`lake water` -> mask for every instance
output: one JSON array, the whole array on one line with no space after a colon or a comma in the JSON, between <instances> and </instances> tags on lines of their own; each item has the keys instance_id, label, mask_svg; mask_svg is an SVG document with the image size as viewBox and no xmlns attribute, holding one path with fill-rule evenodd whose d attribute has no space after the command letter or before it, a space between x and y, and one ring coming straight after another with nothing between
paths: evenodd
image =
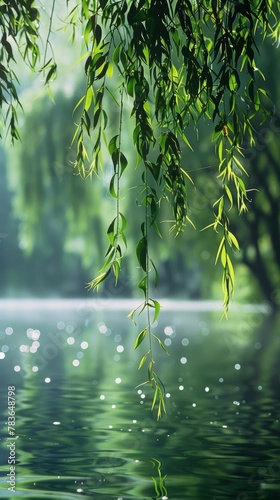
<instances>
[{"instance_id":1,"label":"lake water","mask_svg":"<svg viewBox=\"0 0 280 500\"><path fill-rule=\"evenodd\" d=\"M136 336L145 323L140 317L137 328L127 316L132 304L125 302L108 303L71 301L5 302L0 303L0 400L1 406L0 451L1 463L0 498L48 499L145 500L167 498L173 500L199 499L274 500L280 499L280 382L279 375L280 341L278 317L259 308L232 308L229 320L221 320L221 311L217 304L167 302L153 328L169 350L170 357L157 348L155 368L166 386L167 413L159 422L150 410L152 395L148 386L135 387L146 379L146 369L136 370L145 347L133 350ZM8 410L15 410L15 438L8 434ZM12 486L11 463L15 457L15 489L7 489ZM165 486L159 480L166 475ZM11 395L8 402L8 387Z\"/></svg>"}]
</instances>

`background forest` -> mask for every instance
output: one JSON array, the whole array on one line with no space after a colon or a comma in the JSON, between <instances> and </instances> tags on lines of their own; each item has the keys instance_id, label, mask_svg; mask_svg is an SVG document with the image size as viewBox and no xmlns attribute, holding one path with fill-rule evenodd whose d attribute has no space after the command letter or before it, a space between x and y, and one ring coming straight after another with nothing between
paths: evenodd
<instances>
[{"instance_id":1,"label":"background forest","mask_svg":"<svg viewBox=\"0 0 280 500\"><path fill-rule=\"evenodd\" d=\"M25 111L20 118L21 141L11 147L7 138L0 148L0 215L1 219L0 236L1 297L75 297L92 295L85 285L98 273L106 250L106 229L112 217L113 203L108 193L110 163L105 160L102 182L94 176L85 180L78 176L73 168L75 153L70 146L74 128L75 116L74 109L84 82L82 65L73 66L73 61L80 56L78 44L69 48L69 54L62 49L61 32L54 30L52 44L61 68L58 82L52 82L50 92L43 91L40 77L32 78L27 68L22 68L23 76L20 91ZM241 244L241 251L235 253L236 279L235 299L239 301L258 301L269 300L276 304L279 300L280 262L279 206L280 200L280 145L279 141L280 123L280 92L278 78L280 68L279 49L266 41L261 47L259 57L268 78L262 86L277 99L266 104L272 114L265 123L256 123L256 143L254 148L244 142L243 149L249 174L248 187L252 189L250 211L240 218L236 213L231 214L231 226ZM162 205L161 229L166 236L163 240L154 233L151 252L156 255L159 274L158 295L189 299L221 299L220 278L222 269L214 264L218 241L214 230L200 231L212 221L212 206L217 197L216 158L209 125L202 120L195 136L189 138L194 150L186 149L183 157L185 170L191 173L194 183L188 186L189 213L197 229L190 225L175 239L173 233L169 234L168 214ZM115 288L113 277L105 282L99 294L108 298L131 296L137 289L139 275L134 250L140 235L141 208L139 199L139 175L133 151L127 139L128 160L136 165L126 177L121 209L130 215L130 224L127 230L128 248L118 286ZM109 121L112 125L117 118L112 105Z\"/></svg>"}]
</instances>

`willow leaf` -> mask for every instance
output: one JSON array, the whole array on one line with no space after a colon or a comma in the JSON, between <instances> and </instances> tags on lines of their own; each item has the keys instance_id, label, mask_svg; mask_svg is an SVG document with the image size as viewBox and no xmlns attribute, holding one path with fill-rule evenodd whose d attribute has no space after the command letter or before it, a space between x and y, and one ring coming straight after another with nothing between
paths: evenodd
<instances>
[{"instance_id":1,"label":"willow leaf","mask_svg":"<svg viewBox=\"0 0 280 500\"><path fill-rule=\"evenodd\" d=\"M139 346L143 341L147 333L147 327L145 328L139 333L137 337L134 345L134 349L138 348Z\"/></svg>"}]
</instances>

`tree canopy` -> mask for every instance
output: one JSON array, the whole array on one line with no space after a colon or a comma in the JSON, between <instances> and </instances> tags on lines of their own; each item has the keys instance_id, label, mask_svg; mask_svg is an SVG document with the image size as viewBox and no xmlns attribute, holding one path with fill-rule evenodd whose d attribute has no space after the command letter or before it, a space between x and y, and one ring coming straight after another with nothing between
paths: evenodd
<instances>
[{"instance_id":1,"label":"tree canopy","mask_svg":"<svg viewBox=\"0 0 280 500\"><path fill-rule=\"evenodd\" d=\"M164 219L176 236L189 224L194 225L188 209L188 191L193 182L182 156L183 149L196 147L190 140L191 130L198 132L200 121L208 121L211 125L217 160L217 181L219 193L212 206L213 218L208 226L220 235L215 261L221 263L225 313L234 289L234 271L231 253L239 249L238 239L230 227L230 211L240 214L246 212L249 198L246 180L249 173L244 166L242 146L246 139L250 147L254 145L254 124L257 116L263 121L267 115L268 96L264 82L265 78L258 57L259 46L265 38L271 38L271 43L278 44L280 33L280 0L200 0L122 0L114 2L107 0L66 0L67 13L61 23L68 36L66 43L75 43L82 32L83 51L78 64L85 76L84 90L74 109L75 128L71 145L75 152L73 167L82 177L98 175L110 164L111 172L109 192L115 203L114 214L107 228L108 245L104 263L99 273L88 285L95 289L111 274L118 281L127 247L126 229L129 222L122 209L123 187L126 173L136 166L141 175L136 198L143 208L140 237L136 247L137 262L143 273L138 285L144 295L144 301L139 310L147 310L147 325L139 334L135 343L137 348L147 336L149 340L148 350L140 362L140 367L148 361L148 380L155 392L153 403L159 402L159 416L164 406L160 381L153 370L152 337L165 349L158 337L151 333L151 324L159 314L160 304L150 296L151 282L158 283L157 263L151 258L150 245L153 231L161 238L160 219L168 206L170 214ZM40 72L51 92L51 83L59 74L56 56L52 49L53 21L61 15L56 0L52 1L45 29L41 26L43 7L30 0L0 2L1 49L0 54L0 105L3 112L3 121L13 141L19 138L17 114L20 103L19 76L16 64L20 55L33 71ZM127 138L130 134L137 159L132 163L126 150ZM110 122L112 106L115 110L114 124Z\"/></svg>"}]
</instances>

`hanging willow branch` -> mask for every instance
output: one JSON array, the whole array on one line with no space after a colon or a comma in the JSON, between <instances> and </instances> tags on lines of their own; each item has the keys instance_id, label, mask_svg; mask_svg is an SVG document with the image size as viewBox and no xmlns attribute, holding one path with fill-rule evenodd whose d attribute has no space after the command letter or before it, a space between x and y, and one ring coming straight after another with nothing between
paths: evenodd
<instances>
[{"instance_id":1,"label":"hanging willow branch","mask_svg":"<svg viewBox=\"0 0 280 500\"><path fill-rule=\"evenodd\" d=\"M156 265L151 261L149 251L151 229L159 234L158 223L160 203L166 199L172 213L171 229L178 235L191 220L188 208L188 186L192 181L182 163L182 151L184 147L191 148L188 136L191 127L196 129L202 117L212 124L218 162L217 177L220 184L220 194L213 206L213 222L209 225L220 237L215 261L221 263L225 314L234 290L234 270L232 262L232 252L239 249L238 239L230 229L230 211L234 205L240 215L247 210L248 200L246 182L247 173L243 163L242 146L245 137L249 137L250 145L254 145L254 132L253 121L257 115L266 116L264 100L268 97L262 83L264 78L256 62L259 40L269 37L278 44L280 39L279 0L211 0L192 1L188 0L82 0L78 1L65 0L69 12L65 22L71 24L73 40L82 28L85 52L81 58L87 78L86 91L77 104L75 112L79 113L72 145L76 147L76 170L85 177L102 170L102 150L107 147L112 166L112 176L109 188L110 194L116 201L116 214L107 231L109 244L104 264L99 275L91 281L90 286L95 289L112 271L118 281L126 246L125 230L128 222L120 210L121 181L126 169L131 168L122 147L124 132L131 135L142 171L144 219L141 228L141 238L137 246L137 259L144 276L139 283L145 297L144 302L148 325L137 337L136 348L145 338L149 339L147 354L140 362L141 367L148 357L148 381L154 390L154 402L159 401L159 412L164 409L161 386L153 370L153 365L150 308L154 309L154 319L159 311L159 303L150 297L150 272L156 272ZM0 25L2 32L0 58L0 104L4 112L4 119L13 139L18 138L16 105L19 101L16 85L17 76L10 64L14 59L14 49L9 41L12 37L23 58L33 68L44 69L46 56L42 68L38 67L40 54L38 43L39 12L32 0L0 2ZM118 105L120 119L113 134L109 137L110 99ZM56 75L56 64L50 60L46 84ZM124 102L128 121L124 123ZM112 81L109 89L108 78Z\"/></svg>"}]
</instances>

